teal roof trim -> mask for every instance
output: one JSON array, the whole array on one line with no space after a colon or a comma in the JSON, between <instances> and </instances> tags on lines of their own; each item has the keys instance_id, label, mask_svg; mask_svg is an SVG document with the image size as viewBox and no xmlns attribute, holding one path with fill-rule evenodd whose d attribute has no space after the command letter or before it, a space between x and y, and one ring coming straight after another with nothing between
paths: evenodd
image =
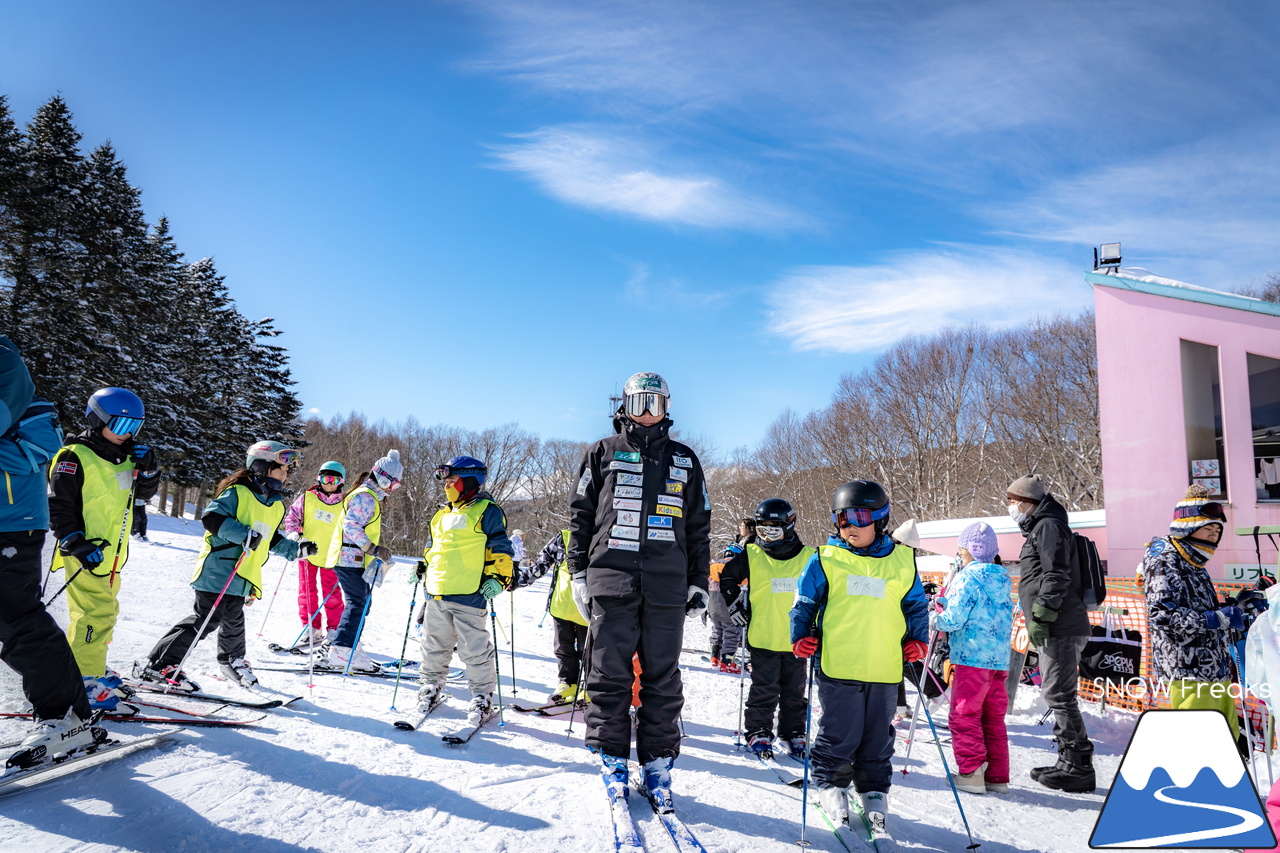
<instances>
[{"instance_id":1,"label":"teal roof trim","mask_svg":"<svg viewBox=\"0 0 1280 853\"><path fill-rule=\"evenodd\" d=\"M1156 283L1115 275L1085 272L1085 281L1091 284L1195 302L1280 317L1280 303L1273 303L1238 295L1191 286L1186 287Z\"/></svg>"}]
</instances>

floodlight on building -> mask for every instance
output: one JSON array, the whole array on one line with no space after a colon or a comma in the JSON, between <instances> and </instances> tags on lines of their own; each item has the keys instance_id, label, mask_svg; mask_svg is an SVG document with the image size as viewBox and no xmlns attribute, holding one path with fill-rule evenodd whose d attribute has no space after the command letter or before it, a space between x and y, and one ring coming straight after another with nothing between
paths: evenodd
<instances>
[{"instance_id":1,"label":"floodlight on building","mask_svg":"<svg viewBox=\"0 0 1280 853\"><path fill-rule=\"evenodd\" d=\"M1121 243L1105 243L1094 250L1095 264L1094 269L1110 272L1118 269L1121 263Z\"/></svg>"}]
</instances>

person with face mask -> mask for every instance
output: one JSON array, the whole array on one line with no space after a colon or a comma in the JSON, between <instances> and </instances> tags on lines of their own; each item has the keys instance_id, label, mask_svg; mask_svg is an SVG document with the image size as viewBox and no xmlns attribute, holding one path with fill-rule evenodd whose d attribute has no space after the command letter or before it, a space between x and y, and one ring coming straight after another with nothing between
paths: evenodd
<instances>
[{"instance_id":1,"label":"person with face mask","mask_svg":"<svg viewBox=\"0 0 1280 853\"><path fill-rule=\"evenodd\" d=\"M1080 793L1092 792L1096 786L1092 760L1094 749L1077 702L1079 660L1092 632L1081 590L1081 580L1066 511L1049 492L1045 480L1039 473L1017 479L1006 489L1007 512L1019 525L1025 538L1020 554L1019 601L1025 617L1029 644L1038 650L1041 675L1041 695L1055 716L1054 733L1059 757L1055 765L1033 768L1031 778L1049 788Z\"/></svg>"},{"instance_id":2,"label":"person with face mask","mask_svg":"<svg viewBox=\"0 0 1280 853\"><path fill-rule=\"evenodd\" d=\"M817 549L803 544L795 529L797 516L791 504L782 498L769 498L757 505L752 521L754 539L723 565L719 594L734 625L746 628L745 641L752 657L751 684L742 721L748 747L763 758L773 757L775 730L782 747L792 756L802 758L806 749L805 732L805 662L792 653L789 614L794 599L798 576Z\"/></svg>"},{"instance_id":3,"label":"person with face mask","mask_svg":"<svg viewBox=\"0 0 1280 853\"><path fill-rule=\"evenodd\" d=\"M191 584L195 592L194 612L174 625L152 648L145 663L135 664L135 678L188 692L200 689L179 668L193 645L216 629L218 633L217 659L223 672L234 681L250 687L258 682L246 658L244 605L262 597L262 567L272 553L288 560L309 557L317 551L314 541L287 539L280 529L286 510L283 484L300 454L277 440L256 442L247 449L245 467L235 471L215 487L216 496L201 514L205 535Z\"/></svg>"}]
</instances>

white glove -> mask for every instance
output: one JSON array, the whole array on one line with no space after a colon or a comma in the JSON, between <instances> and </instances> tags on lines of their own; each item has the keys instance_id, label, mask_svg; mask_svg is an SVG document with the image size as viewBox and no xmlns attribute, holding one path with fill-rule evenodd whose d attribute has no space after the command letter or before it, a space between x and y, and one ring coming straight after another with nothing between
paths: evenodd
<instances>
[{"instance_id":1,"label":"white glove","mask_svg":"<svg viewBox=\"0 0 1280 853\"><path fill-rule=\"evenodd\" d=\"M688 590L686 606L686 616L690 618L696 618L706 611L708 604L707 591L695 586L690 586Z\"/></svg>"},{"instance_id":2,"label":"white glove","mask_svg":"<svg viewBox=\"0 0 1280 853\"><path fill-rule=\"evenodd\" d=\"M384 562L380 559L375 558L373 562L367 567L363 574L363 580L371 587L380 587L385 577L386 569L389 564Z\"/></svg>"},{"instance_id":3,"label":"white glove","mask_svg":"<svg viewBox=\"0 0 1280 853\"><path fill-rule=\"evenodd\" d=\"M591 618L591 606L585 577L581 578L575 578L571 580L571 592L573 600L579 611L583 619L589 623Z\"/></svg>"}]
</instances>

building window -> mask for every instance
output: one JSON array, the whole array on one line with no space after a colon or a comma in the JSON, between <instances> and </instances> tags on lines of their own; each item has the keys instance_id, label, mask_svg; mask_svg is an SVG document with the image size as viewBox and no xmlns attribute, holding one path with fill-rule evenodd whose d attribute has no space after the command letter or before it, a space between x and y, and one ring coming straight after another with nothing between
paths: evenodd
<instances>
[{"instance_id":1,"label":"building window","mask_svg":"<svg viewBox=\"0 0 1280 853\"><path fill-rule=\"evenodd\" d=\"M1253 436L1254 467L1259 500L1280 501L1280 360L1253 354L1247 354L1251 416Z\"/></svg>"},{"instance_id":2,"label":"building window","mask_svg":"<svg viewBox=\"0 0 1280 853\"><path fill-rule=\"evenodd\" d=\"M1182 381L1188 469L1189 480L1205 486L1211 494L1224 498L1227 494L1227 487L1222 422L1221 393L1218 348L1213 346L1181 340Z\"/></svg>"}]
</instances>

